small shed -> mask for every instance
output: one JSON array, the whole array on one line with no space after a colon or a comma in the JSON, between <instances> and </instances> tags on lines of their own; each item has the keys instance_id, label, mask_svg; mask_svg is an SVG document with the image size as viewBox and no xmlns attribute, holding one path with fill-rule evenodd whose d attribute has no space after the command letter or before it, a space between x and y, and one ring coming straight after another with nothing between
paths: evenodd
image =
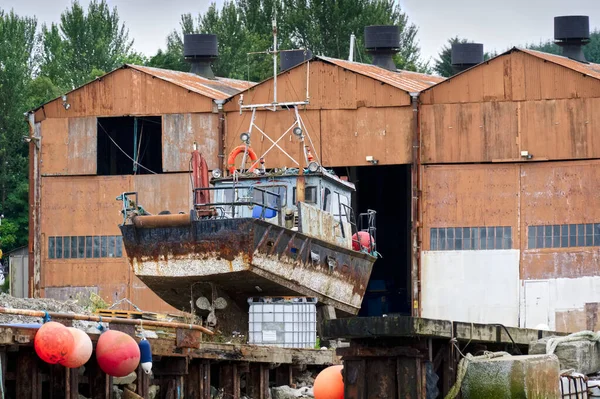
<instances>
[{"instance_id":1,"label":"small shed","mask_svg":"<svg viewBox=\"0 0 600 399\"><path fill-rule=\"evenodd\" d=\"M4 276L9 278L9 292L11 296L22 298L30 297L28 285L29 285L28 248L25 246L16 249L5 255L8 259L8 264L5 265Z\"/></svg>"}]
</instances>

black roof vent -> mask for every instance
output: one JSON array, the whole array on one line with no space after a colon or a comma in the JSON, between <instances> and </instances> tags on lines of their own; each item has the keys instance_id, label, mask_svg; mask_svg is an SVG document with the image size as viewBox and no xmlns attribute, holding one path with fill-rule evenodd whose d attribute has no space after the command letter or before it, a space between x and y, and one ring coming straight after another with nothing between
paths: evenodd
<instances>
[{"instance_id":1,"label":"black roof vent","mask_svg":"<svg viewBox=\"0 0 600 399\"><path fill-rule=\"evenodd\" d=\"M484 61L484 57L483 44L479 43L456 43L452 44L451 53L451 61L452 67L455 73L458 73L474 66Z\"/></svg>"},{"instance_id":2,"label":"black roof vent","mask_svg":"<svg viewBox=\"0 0 600 399\"><path fill-rule=\"evenodd\" d=\"M559 16L554 18L554 33L555 43L562 48L562 55L569 58L582 62L587 62L583 53L583 46L587 44L590 40L589 16Z\"/></svg>"},{"instance_id":3,"label":"black roof vent","mask_svg":"<svg viewBox=\"0 0 600 399\"><path fill-rule=\"evenodd\" d=\"M281 52L280 65L280 70L283 71L291 68L306 61L311 59L313 55L311 50L307 49L294 49L296 50L283 51Z\"/></svg>"},{"instance_id":4,"label":"black roof vent","mask_svg":"<svg viewBox=\"0 0 600 399\"><path fill-rule=\"evenodd\" d=\"M184 54L185 60L191 63L191 67L190 72L209 79L214 79L215 77L211 67L212 62L218 58L218 43L217 36L213 34L186 34L184 37Z\"/></svg>"},{"instance_id":5,"label":"black roof vent","mask_svg":"<svg viewBox=\"0 0 600 399\"><path fill-rule=\"evenodd\" d=\"M399 51L400 41L400 30L398 26L392 25L390 26L368 26L364 28L364 33L365 47L368 53L373 56L373 64L382 68L394 71L398 70L397 69L392 57Z\"/></svg>"}]
</instances>

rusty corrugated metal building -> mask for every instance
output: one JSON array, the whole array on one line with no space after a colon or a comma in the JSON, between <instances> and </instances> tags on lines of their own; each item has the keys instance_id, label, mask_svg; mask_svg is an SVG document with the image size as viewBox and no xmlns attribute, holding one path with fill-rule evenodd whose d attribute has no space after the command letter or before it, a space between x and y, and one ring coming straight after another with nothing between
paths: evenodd
<instances>
[{"instance_id":1,"label":"rusty corrugated metal building","mask_svg":"<svg viewBox=\"0 0 600 399\"><path fill-rule=\"evenodd\" d=\"M514 48L509 51L463 72L421 93L420 120L422 143L422 226L423 250L421 276L421 314L425 317L493 323L532 328L543 324L560 331L597 330L600 281L598 267L598 249L600 245L599 202L600 144L597 133L600 123L596 110L600 104L600 66L535 51Z\"/></svg>"},{"instance_id":2,"label":"rusty corrugated metal building","mask_svg":"<svg viewBox=\"0 0 600 399\"><path fill-rule=\"evenodd\" d=\"M189 154L195 141L202 149L210 169L219 166L221 113L219 104L251 83L221 78L209 79L193 74L129 65L124 66L38 108L31 117L33 139L31 148L32 172L31 186L32 200L30 250L36 254L30 257L31 294L66 299L95 292L110 303L126 297L142 308L157 311L170 308L135 277L123 252L120 232L117 226L120 222L120 203L115 200L122 192L138 191L144 207L154 214L166 209L172 212L191 210L191 190L189 172Z\"/></svg>"}]
</instances>

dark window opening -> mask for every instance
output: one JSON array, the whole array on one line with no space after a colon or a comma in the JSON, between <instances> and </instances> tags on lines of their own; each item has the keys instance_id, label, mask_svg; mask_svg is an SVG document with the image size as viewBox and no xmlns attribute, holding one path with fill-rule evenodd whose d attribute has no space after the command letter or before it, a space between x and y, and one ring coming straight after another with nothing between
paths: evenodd
<instances>
[{"instance_id":1,"label":"dark window opening","mask_svg":"<svg viewBox=\"0 0 600 399\"><path fill-rule=\"evenodd\" d=\"M97 118L98 123L97 160L97 175L120 175L141 174L162 173L162 122L161 117L151 116L143 117L117 117Z\"/></svg>"},{"instance_id":2,"label":"dark window opening","mask_svg":"<svg viewBox=\"0 0 600 399\"><path fill-rule=\"evenodd\" d=\"M334 168L338 176L348 176L349 180L356 185L357 190L352 197L352 207L355 217L372 209L377 212L376 223L377 232L375 237L377 249L383 256L375 262L359 316L380 316L384 314L400 314L411 315L411 248L410 244L411 232L410 212L411 208L411 165L395 165L393 166L372 166L341 168ZM334 213L338 214L337 208Z\"/></svg>"},{"instance_id":3,"label":"dark window opening","mask_svg":"<svg viewBox=\"0 0 600 399\"><path fill-rule=\"evenodd\" d=\"M306 186L305 189L305 203L316 204L317 204L317 187L315 186ZM296 204L296 187L294 187L293 190L293 204Z\"/></svg>"}]
</instances>

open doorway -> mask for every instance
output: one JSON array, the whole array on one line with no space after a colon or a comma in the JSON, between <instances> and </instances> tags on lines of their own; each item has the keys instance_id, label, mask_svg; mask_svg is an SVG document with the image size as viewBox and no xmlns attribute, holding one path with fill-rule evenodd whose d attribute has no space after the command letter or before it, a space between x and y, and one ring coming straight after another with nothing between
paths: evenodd
<instances>
[{"instance_id":1,"label":"open doorway","mask_svg":"<svg viewBox=\"0 0 600 399\"><path fill-rule=\"evenodd\" d=\"M120 175L162 173L162 121L160 116L146 116L144 117L113 117L97 118L98 129L97 158L97 175Z\"/></svg>"},{"instance_id":2,"label":"open doorway","mask_svg":"<svg viewBox=\"0 0 600 399\"><path fill-rule=\"evenodd\" d=\"M411 255L411 165L393 165L391 166L372 166L341 168L335 170L338 175L347 175L350 181L356 185L357 192L353 199L352 207L356 215L371 209L377 212L376 239L377 251L383 255L375 262L368 288L363 300L360 316L380 316L384 314L410 314L411 293L410 289Z\"/></svg>"}]
</instances>

